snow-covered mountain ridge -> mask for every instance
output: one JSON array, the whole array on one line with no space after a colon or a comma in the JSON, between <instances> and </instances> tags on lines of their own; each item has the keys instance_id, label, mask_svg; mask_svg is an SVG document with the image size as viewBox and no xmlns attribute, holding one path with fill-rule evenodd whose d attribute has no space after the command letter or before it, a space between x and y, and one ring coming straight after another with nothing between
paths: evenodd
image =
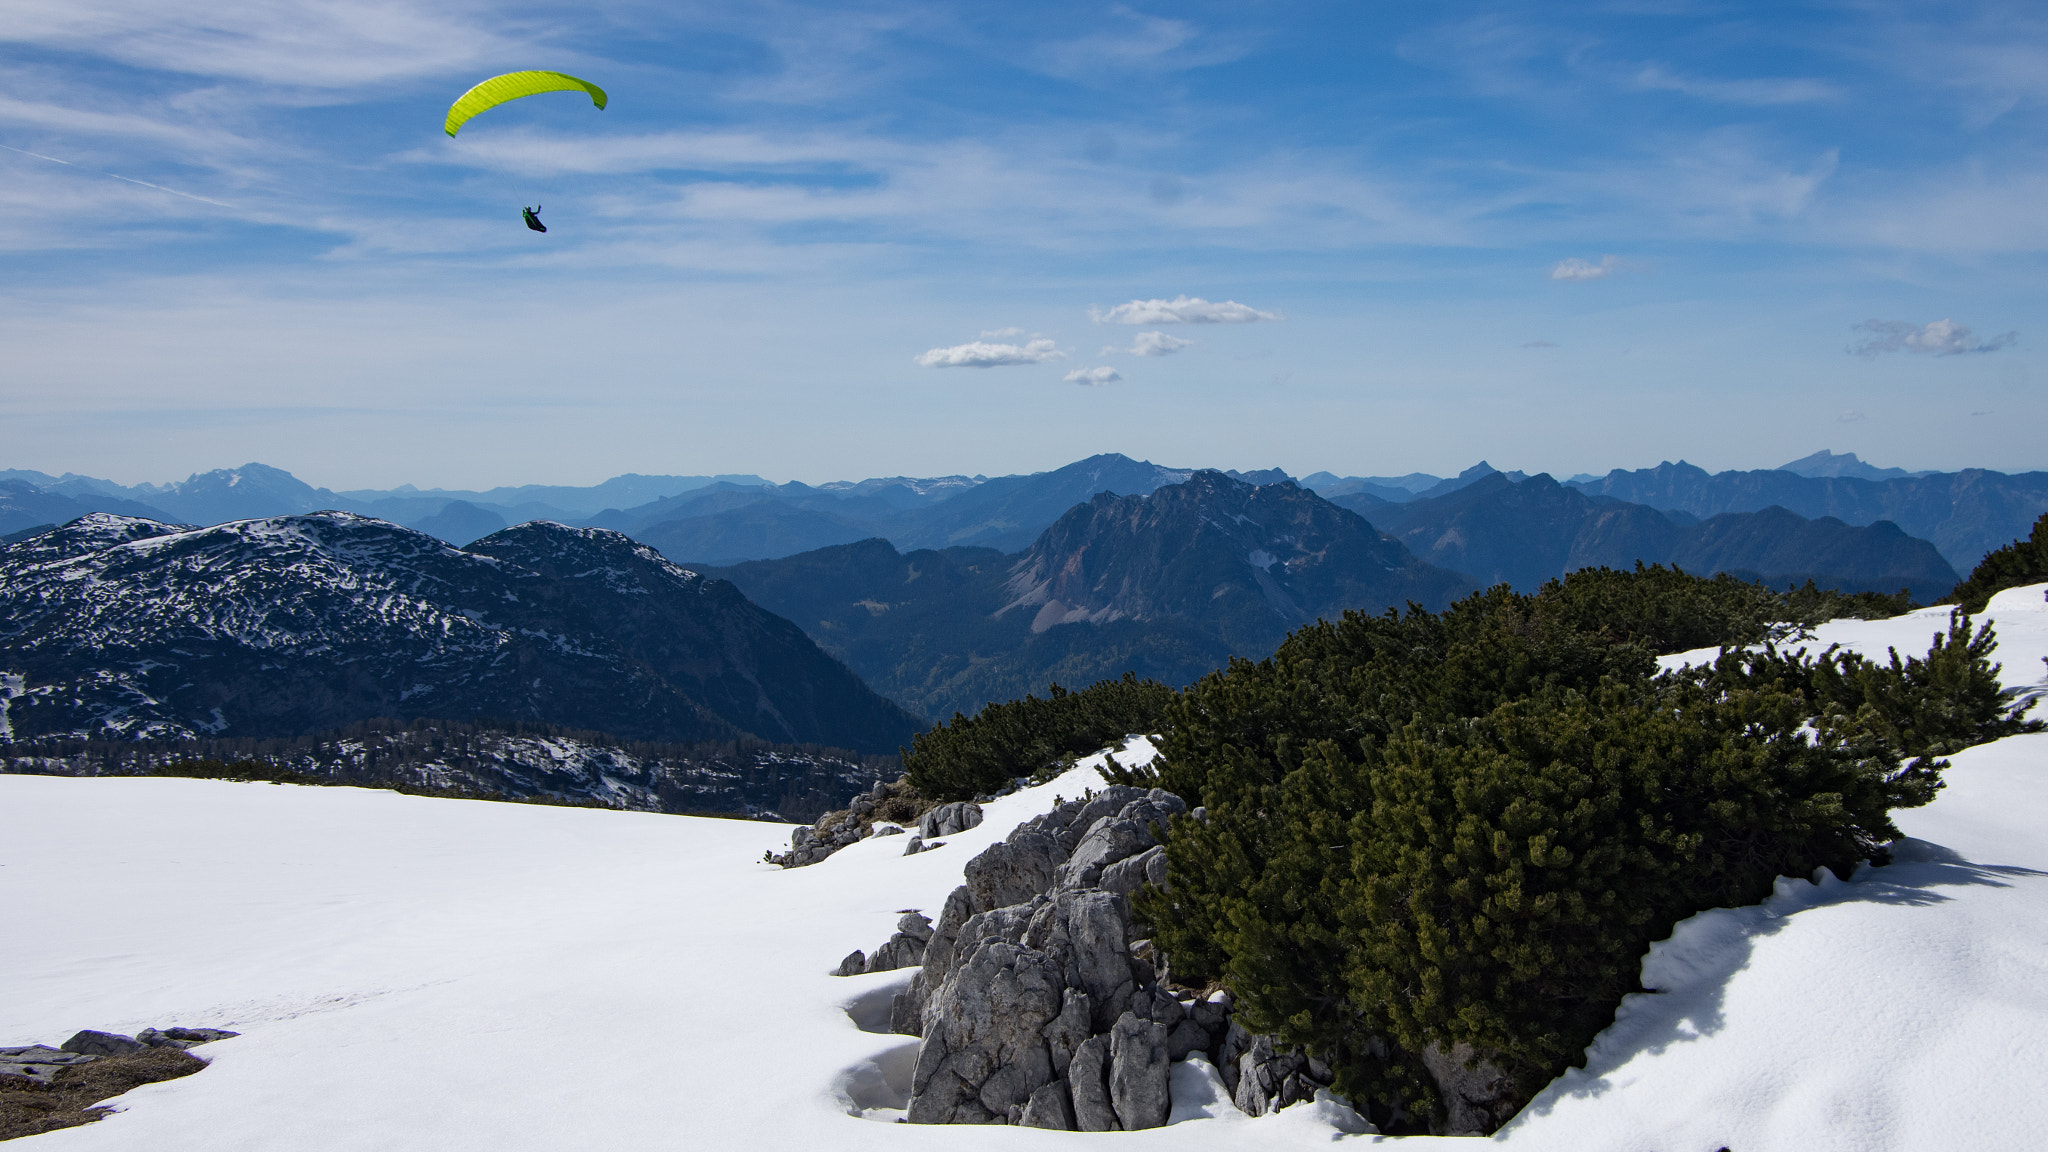
<instances>
[{"instance_id":1,"label":"snow-covered mountain ridge","mask_svg":"<svg viewBox=\"0 0 2048 1152\"><path fill-rule=\"evenodd\" d=\"M885 751L916 725L786 622L754 606L727 583L698 576L616 533L537 522L495 534L465 551L396 525L344 511L244 520L195 529L100 513L0 552L0 669L26 674L27 688L8 708L15 738L61 733L173 738L204 734L295 735L377 716L525 720L575 725L637 739L729 739L743 734Z\"/></svg>"}]
</instances>

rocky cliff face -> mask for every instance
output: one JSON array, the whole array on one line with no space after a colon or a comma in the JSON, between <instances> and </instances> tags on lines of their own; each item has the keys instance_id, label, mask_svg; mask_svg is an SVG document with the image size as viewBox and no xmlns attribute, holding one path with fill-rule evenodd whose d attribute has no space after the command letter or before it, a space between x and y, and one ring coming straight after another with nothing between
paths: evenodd
<instances>
[{"instance_id":1,"label":"rocky cliff face","mask_svg":"<svg viewBox=\"0 0 2048 1152\"><path fill-rule=\"evenodd\" d=\"M374 717L519 720L568 725L647 740L728 739L742 735L890 752L916 728L915 720L873 693L788 623L751 604L728 584L685 571L615 533L536 523L496 534L464 552L418 532L350 513L320 512L190 529L98 514L0 551L0 669L23 676L23 692L8 705L15 739L58 734L169 737L222 734L296 736Z\"/></svg>"},{"instance_id":2,"label":"rocky cliff face","mask_svg":"<svg viewBox=\"0 0 2048 1152\"><path fill-rule=\"evenodd\" d=\"M1257 486L1204 470L1183 483L1160 488L1148 497L1097 496L1063 515L1013 566L1004 612L1027 612L1037 633L1066 623L1171 620L1202 624L1240 651L1262 651L1294 627L1353 608L1374 611L1415 601L1438 608L1471 587L1461 575L1426 564L1358 516L1288 482Z\"/></svg>"}]
</instances>

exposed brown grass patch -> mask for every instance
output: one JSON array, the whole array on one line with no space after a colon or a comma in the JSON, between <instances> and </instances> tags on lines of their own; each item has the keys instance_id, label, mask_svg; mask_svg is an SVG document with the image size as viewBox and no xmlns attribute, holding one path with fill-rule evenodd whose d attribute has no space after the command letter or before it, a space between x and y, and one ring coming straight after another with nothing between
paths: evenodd
<instances>
[{"instance_id":1,"label":"exposed brown grass patch","mask_svg":"<svg viewBox=\"0 0 2048 1152\"><path fill-rule=\"evenodd\" d=\"M0 1141L93 1122L113 1111L96 1105L141 1085L183 1077L205 1068L207 1062L180 1050L166 1047L102 1059L60 1070L48 1086L20 1076L0 1075Z\"/></svg>"}]
</instances>

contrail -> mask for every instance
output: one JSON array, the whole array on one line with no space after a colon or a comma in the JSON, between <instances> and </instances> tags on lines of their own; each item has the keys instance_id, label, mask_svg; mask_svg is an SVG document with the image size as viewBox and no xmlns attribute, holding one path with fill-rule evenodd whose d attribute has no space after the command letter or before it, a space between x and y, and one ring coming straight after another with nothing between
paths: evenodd
<instances>
[{"instance_id":1,"label":"contrail","mask_svg":"<svg viewBox=\"0 0 2048 1152\"><path fill-rule=\"evenodd\" d=\"M233 209L232 205L149 182L131 178L100 170L84 169L80 166L57 158L6 145L0 143L0 148L70 167L79 167L85 171L94 172L115 179L161 191L174 195L226 208Z\"/></svg>"}]
</instances>

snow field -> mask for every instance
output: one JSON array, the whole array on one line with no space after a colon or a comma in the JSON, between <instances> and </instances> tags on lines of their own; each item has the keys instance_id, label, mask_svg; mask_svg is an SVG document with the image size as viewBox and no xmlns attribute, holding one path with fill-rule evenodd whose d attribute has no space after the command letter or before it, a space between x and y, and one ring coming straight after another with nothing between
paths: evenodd
<instances>
[{"instance_id":1,"label":"snow field","mask_svg":"<svg viewBox=\"0 0 2048 1152\"><path fill-rule=\"evenodd\" d=\"M1059 1146L1210 1149L1355 1147L1387 1138L1346 1133L1348 1109L1326 1101L1251 1120L1217 1097L1213 1071L1194 1061L1175 1069L1174 1124L1148 1132L1112 1135L867 1123L888 1116L913 1042L856 1026L910 971L846 978L826 975L846 952L883 943L902 908L937 913L966 860L1031 815L1102 781L1087 761L1057 781L992 802L983 825L906 859L901 835L864 841L813 867L784 872L757 861L788 843L788 826L217 781L0 777L0 1043L60 1042L80 1027L227 1026L245 1035L202 1048L209 1071L131 1092L108 1121L33 1138L36 1150L672 1149L1041 1149ZM1631 997L1588 1057L1494 1139L1512 1148L1629 1152L1993 1149L2035 1146L2048 1126L2048 857L2048 734L2004 740L1959 754L1934 805L1897 815L1909 837L1897 864L1842 880L1786 880L1763 907L1711 911L1686 922L1644 960L1650 994ZM2048 646L2048 610L2040 587L2001 594L1992 607L2008 684L2035 684ZM1947 616L1828 624L1819 633L1881 658L1886 643L1917 655Z\"/></svg>"}]
</instances>

